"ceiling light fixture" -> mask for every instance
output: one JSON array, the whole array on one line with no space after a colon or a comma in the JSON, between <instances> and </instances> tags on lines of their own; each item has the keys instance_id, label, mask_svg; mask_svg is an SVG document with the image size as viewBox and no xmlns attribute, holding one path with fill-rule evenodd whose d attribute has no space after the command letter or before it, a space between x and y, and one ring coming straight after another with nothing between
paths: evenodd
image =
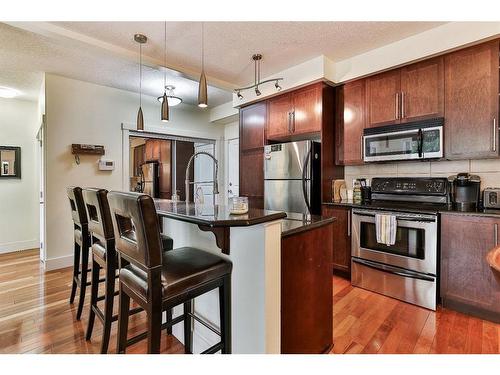
<instances>
[{"instance_id":1,"label":"ceiling light fixture","mask_svg":"<svg viewBox=\"0 0 500 375\"><path fill-rule=\"evenodd\" d=\"M142 45L146 43L147 42L147 38L145 35L141 34L135 34L134 36L134 40L139 44L140 54L140 68L139 91L139 104L140 104L137 116L137 130L144 130L144 122L142 108Z\"/></svg>"},{"instance_id":2,"label":"ceiling light fixture","mask_svg":"<svg viewBox=\"0 0 500 375\"><path fill-rule=\"evenodd\" d=\"M181 103L182 103L182 99L174 95L175 86L171 85L166 85L168 86L165 86L166 95L168 102L169 107L175 106ZM160 103L163 103L164 97L165 96L161 96L157 98Z\"/></svg>"},{"instance_id":3,"label":"ceiling light fixture","mask_svg":"<svg viewBox=\"0 0 500 375\"><path fill-rule=\"evenodd\" d=\"M169 120L169 102L167 96L166 89L167 91L166 80L166 74L167 67L166 63L167 47L167 23L165 20L164 25L164 70L165 68L164 75L164 93L162 98L161 107L161 121L166 122L170 121Z\"/></svg>"},{"instance_id":4,"label":"ceiling light fixture","mask_svg":"<svg viewBox=\"0 0 500 375\"><path fill-rule=\"evenodd\" d=\"M3 98L13 98L19 95L19 93L17 90L7 87L0 86L0 97Z\"/></svg>"},{"instance_id":5,"label":"ceiling light fixture","mask_svg":"<svg viewBox=\"0 0 500 375\"><path fill-rule=\"evenodd\" d=\"M202 69L200 78L199 83L198 102L198 106L202 108L206 108L208 106L207 93L207 85L206 78L204 70L204 24L202 21L201 25L202 41L201 45L202 47L201 59L202 63Z\"/></svg>"},{"instance_id":6,"label":"ceiling light fixture","mask_svg":"<svg viewBox=\"0 0 500 375\"><path fill-rule=\"evenodd\" d=\"M279 85L279 81L283 81L283 78L272 78L264 81L260 81L261 66L262 54L255 54L251 57L254 62L254 84L250 86L239 88L234 89L235 92L239 100L243 99L241 92L242 91L250 89L255 88L255 95L260 97L261 93L259 87L260 85L265 84L269 82L275 82L275 87L277 91L281 91L282 87Z\"/></svg>"}]
</instances>

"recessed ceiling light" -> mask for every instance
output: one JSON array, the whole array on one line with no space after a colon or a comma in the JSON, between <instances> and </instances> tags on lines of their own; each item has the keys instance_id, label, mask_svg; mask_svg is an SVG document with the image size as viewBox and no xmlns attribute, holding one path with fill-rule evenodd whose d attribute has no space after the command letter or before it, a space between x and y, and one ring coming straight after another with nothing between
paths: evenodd
<instances>
[{"instance_id":1,"label":"recessed ceiling light","mask_svg":"<svg viewBox=\"0 0 500 375\"><path fill-rule=\"evenodd\" d=\"M3 98L13 98L19 95L19 92L16 90L11 88L5 87L0 86L0 97Z\"/></svg>"}]
</instances>

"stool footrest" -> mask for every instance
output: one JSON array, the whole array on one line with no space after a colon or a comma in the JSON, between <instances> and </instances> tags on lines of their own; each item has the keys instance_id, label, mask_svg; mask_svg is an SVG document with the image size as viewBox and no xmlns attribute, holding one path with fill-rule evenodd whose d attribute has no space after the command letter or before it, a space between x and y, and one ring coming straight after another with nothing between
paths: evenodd
<instances>
[{"instance_id":1,"label":"stool footrest","mask_svg":"<svg viewBox=\"0 0 500 375\"><path fill-rule=\"evenodd\" d=\"M185 316L184 314L181 315L173 319L169 322L166 322L162 324L161 329L163 330L183 321ZM127 346L133 345L134 344L146 338L147 336L147 332L143 332L127 340ZM131 314L132 312L134 310L131 310ZM142 308L140 308L141 310L142 312Z\"/></svg>"},{"instance_id":2,"label":"stool footrest","mask_svg":"<svg viewBox=\"0 0 500 375\"><path fill-rule=\"evenodd\" d=\"M220 336L222 336L221 335L220 331L199 317L189 312L187 314L211 331Z\"/></svg>"},{"instance_id":3,"label":"stool footrest","mask_svg":"<svg viewBox=\"0 0 500 375\"><path fill-rule=\"evenodd\" d=\"M223 349L223 345L222 342L220 342L216 344L202 352L199 354L213 354Z\"/></svg>"}]
</instances>

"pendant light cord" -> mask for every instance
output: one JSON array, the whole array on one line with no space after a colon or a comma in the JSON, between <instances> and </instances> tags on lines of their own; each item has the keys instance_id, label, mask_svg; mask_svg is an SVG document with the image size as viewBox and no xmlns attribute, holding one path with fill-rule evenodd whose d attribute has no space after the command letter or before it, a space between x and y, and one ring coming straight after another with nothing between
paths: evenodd
<instances>
[{"instance_id":1,"label":"pendant light cord","mask_svg":"<svg viewBox=\"0 0 500 375\"><path fill-rule=\"evenodd\" d=\"M167 70L166 72L167 67L166 63L167 59L167 21L165 21L164 26L164 70L165 68L164 75L164 92L166 95L166 80Z\"/></svg>"},{"instance_id":2,"label":"pendant light cord","mask_svg":"<svg viewBox=\"0 0 500 375\"><path fill-rule=\"evenodd\" d=\"M204 22L202 22L202 52L202 72L204 72Z\"/></svg>"},{"instance_id":3,"label":"pendant light cord","mask_svg":"<svg viewBox=\"0 0 500 375\"><path fill-rule=\"evenodd\" d=\"M142 107L142 44L140 44L140 107Z\"/></svg>"}]
</instances>

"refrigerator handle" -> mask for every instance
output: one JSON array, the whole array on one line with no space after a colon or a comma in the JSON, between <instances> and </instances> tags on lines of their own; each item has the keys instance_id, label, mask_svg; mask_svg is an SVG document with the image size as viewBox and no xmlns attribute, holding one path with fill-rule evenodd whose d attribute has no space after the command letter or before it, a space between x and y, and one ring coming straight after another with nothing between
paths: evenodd
<instances>
[{"instance_id":1,"label":"refrigerator handle","mask_svg":"<svg viewBox=\"0 0 500 375\"><path fill-rule=\"evenodd\" d=\"M304 163L302 173L302 187L303 197L309 214L311 214L311 205L309 200L310 198L307 194L307 184L306 175L308 168L309 163L311 163L311 154L313 151L312 146L310 150L307 154Z\"/></svg>"}]
</instances>

